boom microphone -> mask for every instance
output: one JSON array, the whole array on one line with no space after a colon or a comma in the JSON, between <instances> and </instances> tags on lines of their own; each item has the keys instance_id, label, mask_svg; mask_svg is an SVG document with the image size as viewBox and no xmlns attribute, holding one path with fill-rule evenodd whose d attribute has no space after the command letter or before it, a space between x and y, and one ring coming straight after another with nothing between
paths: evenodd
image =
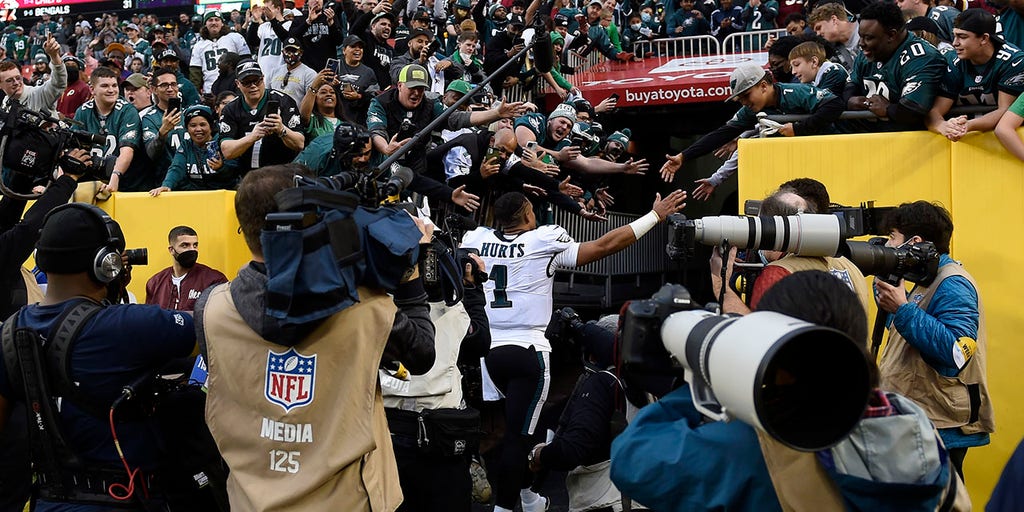
<instances>
[{"instance_id":1,"label":"boom microphone","mask_svg":"<svg viewBox=\"0 0 1024 512\"><path fill-rule=\"evenodd\" d=\"M550 37L549 30L544 21L544 16L535 15L533 25L535 30L533 51L536 70L540 73L547 73L551 71L554 65L553 48Z\"/></svg>"}]
</instances>

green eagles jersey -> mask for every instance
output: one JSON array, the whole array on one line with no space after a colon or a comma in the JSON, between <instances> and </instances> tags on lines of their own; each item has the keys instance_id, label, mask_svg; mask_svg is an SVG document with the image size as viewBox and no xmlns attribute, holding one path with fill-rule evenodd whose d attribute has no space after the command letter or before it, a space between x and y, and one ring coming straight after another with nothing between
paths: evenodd
<instances>
[{"instance_id":1,"label":"green eagles jersey","mask_svg":"<svg viewBox=\"0 0 1024 512\"><path fill-rule=\"evenodd\" d=\"M163 153L152 160L156 168L156 175L161 176L165 175L172 162L173 157L185 138L185 132L180 121L177 126L168 133L164 140ZM163 120L163 111L154 103L140 113L142 132L142 136L139 146L141 151L145 151L145 147L159 136L159 130Z\"/></svg>"},{"instance_id":2,"label":"green eagles jersey","mask_svg":"<svg viewBox=\"0 0 1024 512\"><path fill-rule=\"evenodd\" d=\"M946 6L935 6L929 10L927 17L933 20L938 25L939 31L937 35L940 40L951 43L953 39L953 34L954 22L960 11L952 7Z\"/></svg>"},{"instance_id":3,"label":"green eagles jersey","mask_svg":"<svg viewBox=\"0 0 1024 512\"><path fill-rule=\"evenodd\" d=\"M822 64L816 77L815 81L812 85L821 89L827 90L837 96L841 96L849 79L849 73L841 65L827 61Z\"/></svg>"},{"instance_id":4,"label":"green eagles jersey","mask_svg":"<svg viewBox=\"0 0 1024 512\"><path fill-rule=\"evenodd\" d=\"M1004 43L986 64L977 66L968 61L957 58L951 63L939 90L941 96L952 98L959 105L997 105L998 92L1001 91L1016 97L1024 91L1024 52L1012 44Z\"/></svg>"},{"instance_id":5,"label":"green eagles jersey","mask_svg":"<svg viewBox=\"0 0 1024 512\"><path fill-rule=\"evenodd\" d=\"M897 103L914 112L924 115L931 108L943 77L946 72L946 61L932 45L912 34L908 34L905 40L895 51L887 62L869 61L862 52L855 58L850 80L856 87L855 96L882 96L892 103ZM912 126L886 121L876 123L882 131L904 131L921 129L921 126Z\"/></svg>"},{"instance_id":6,"label":"green eagles jersey","mask_svg":"<svg viewBox=\"0 0 1024 512\"><path fill-rule=\"evenodd\" d=\"M100 116L96 108L95 99L88 100L75 112L74 120L80 123L84 131L105 136L106 141L103 146L93 148L93 153L98 156L119 156L122 148L132 148L135 152L142 151L140 141L141 121L136 107L119 97L110 113L105 117ZM140 168L136 163L146 159L133 159L133 164L120 182L119 189L123 191L149 191L152 187L153 169Z\"/></svg>"},{"instance_id":7,"label":"green eagles jersey","mask_svg":"<svg viewBox=\"0 0 1024 512\"><path fill-rule=\"evenodd\" d=\"M836 98L831 92L806 84L774 84L778 100L778 105L766 108L762 111L769 115L790 114L809 114L815 112L820 105ZM730 126L747 130L757 126L757 112L744 105L726 124Z\"/></svg>"},{"instance_id":8,"label":"green eagles jersey","mask_svg":"<svg viewBox=\"0 0 1024 512\"><path fill-rule=\"evenodd\" d=\"M1001 36L1005 41L1013 44L1019 47L1024 47L1024 18L1011 8L1006 8L997 18L997 34Z\"/></svg>"},{"instance_id":9,"label":"green eagles jersey","mask_svg":"<svg viewBox=\"0 0 1024 512\"><path fill-rule=\"evenodd\" d=\"M523 126L529 129L534 134L537 144L543 146L547 138L547 117L540 113L532 112L519 117L514 120L514 129Z\"/></svg>"},{"instance_id":10,"label":"green eagles jersey","mask_svg":"<svg viewBox=\"0 0 1024 512\"><path fill-rule=\"evenodd\" d=\"M27 37L23 35L11 34L7 40L7 52L8 58L11 58L19 62L23 62L26 58L29 48L29 42Z\"/></svg>"}]
</instances>

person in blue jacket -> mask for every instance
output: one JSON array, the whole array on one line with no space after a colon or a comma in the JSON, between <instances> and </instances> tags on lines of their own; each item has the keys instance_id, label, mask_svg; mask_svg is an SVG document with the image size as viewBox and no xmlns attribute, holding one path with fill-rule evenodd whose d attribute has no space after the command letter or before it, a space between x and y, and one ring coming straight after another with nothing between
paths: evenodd
<instances>
[{"instance_id":1,"label":"person in blue jacket","mask_svg":"<svg viewBox=\"0 0 1024 512\"><path fill-rule=\"evenodd\" d=\"M953 472L945 448L922 410L909 400L897 394L873 390L863 418L848 437L830 449L814 453L800 452L782 446L743 422L708 421L693 405L689 388L686 384L641 410L612 446L611 479L623 494L656 511L720 510L768 512L789 509L909 510L930 511L948 503L957 511L970 505L962 484ZM844 332L854 339L867 339L867 316L857 296L841 281L822 271L801 271L782 279L763 296L758 310L774 311ZM763 449L778 456L767 464ZM798 472L794 460L805 463Z\"/></svg>"}]
</instances>

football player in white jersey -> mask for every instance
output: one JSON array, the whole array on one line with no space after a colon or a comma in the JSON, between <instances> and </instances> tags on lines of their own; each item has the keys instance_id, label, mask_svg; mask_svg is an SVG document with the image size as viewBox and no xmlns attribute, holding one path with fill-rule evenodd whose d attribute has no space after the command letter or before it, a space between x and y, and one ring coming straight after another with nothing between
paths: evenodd
<instances>
[{"instance_id":1,"label":"football player in white jersey","mask_svg":"<svg viewBox=\"0 0 1024 512\"><path fill-rule=\"evenodd\" d=\"M491 349L486 358L486 369L497 388L505 396L506 426L503 447L495 473L496 503L494 512L511 512L520 498L524 512L545 510L547 500L529 489L527 457L535 430L550 384L549 357L551 346L543 334L552 312L553 273L556 267L573 267L585 265L626 248L670 215L685 207L686 192L678 190L663 198L658 194L651 211L628 225L616 228L594 241L576 242L562 227L555 225L537 226L532 204L522 193L512 192L501 196L494 204L494 216L498 229L481 227L464 235L462 247L476 249L490 271L490 278L485 284L486 308L491 330Z\"/></svg>"},{"instance_id":2,"label":"football player in white jersey","mask_svg":"<svg viewBox=\"0 0 1024 512\"><path fill-rule=\"evenodd\" d=\"M219 76L218 59L221 54L228 52L232 52L242 56L252 55L250 49L243 36L231 30L224 22L219 11L208 11L204 16L204 25L200 33L201 37L193 47L190 62L190 80L201 89L201 93L210 93L213 84Z\"/></svg>"}]
</instances>

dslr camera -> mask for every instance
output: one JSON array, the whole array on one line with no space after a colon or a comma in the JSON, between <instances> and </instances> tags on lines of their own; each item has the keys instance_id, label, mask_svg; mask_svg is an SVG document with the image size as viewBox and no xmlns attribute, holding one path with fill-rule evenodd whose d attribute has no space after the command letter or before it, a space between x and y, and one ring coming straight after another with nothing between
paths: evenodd
<instances>
[{"instance_id":1,"label":"dslr camera","mask_svg":"<svg viewBox=\"0 0 1024 512\"><path fill-rule=\"evenodd\" d=\"M844 439L859 420L866 406L871 387L869 362L856 342L838 330L815 325L774 312L755 312L745 316L723 315L700 308L683 286L667 284L650 299L631 302L626 309L620 340L623 373L630 383L643 383L643 376L658 375L682 376L689 385L695 407L708 418L724 421L738 419L765 432L790 447L802 451L815 451L827 448Z\"/></svg>"},{"instance_id":2,"label":"dslr camera","mask_svg":"<svg viewBox=\"0 0 1024 512\"><path fill-rule=\"evenodd\" d=\"M679 213L668 217L669 235L666 251L671 260L681 260L692 257L697 243L713 246L727 243L740 249L755 249L776 251L811 257L847 257L866 275L875 275L889 282L897 282L902 278L920 284L930 283L936 275L939 255L931 243L918 244L912 247L894 248L884 246L885 238L876 238L869 242L849 241L850 237L859 236L878 229L878 222L847 211L833 214L800 214L788 216L714 216L691 220Z\"/></svg>"}]
</instances>

